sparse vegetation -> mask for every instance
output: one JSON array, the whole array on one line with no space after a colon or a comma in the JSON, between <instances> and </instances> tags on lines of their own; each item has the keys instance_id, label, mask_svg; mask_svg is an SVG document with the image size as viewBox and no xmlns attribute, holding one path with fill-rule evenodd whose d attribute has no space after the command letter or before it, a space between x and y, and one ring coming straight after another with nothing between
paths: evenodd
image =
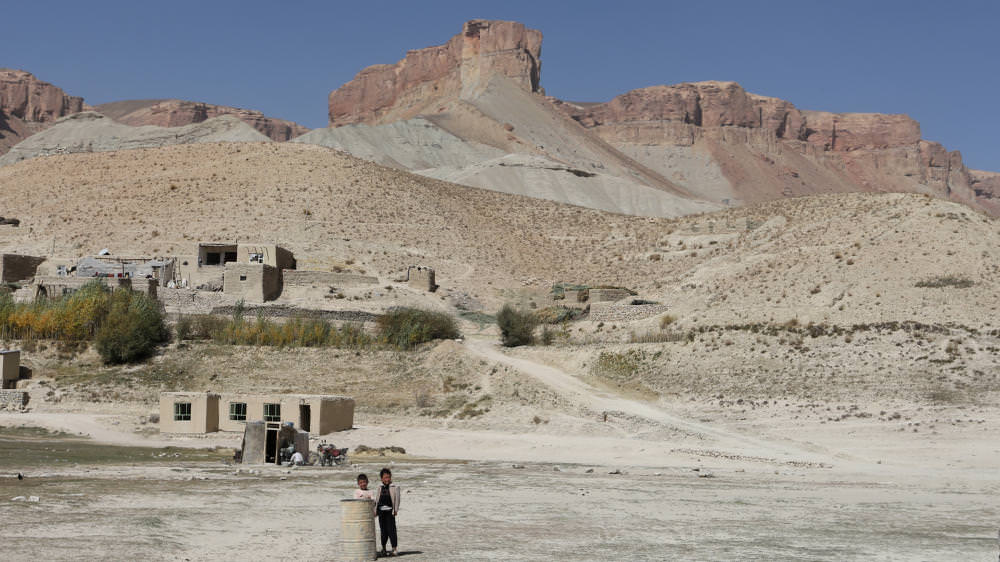
<instances>
[{"instance_id":1,"label":"sparse vegetation","mask_svg":"<svg viewBox=\"0 0 1000 562\"><path fill-rule=\"evenodd\" d=\"M501 332L501 339L505 347L513 347L531 344L534 339L533 334L538 322L536 317L533 313L520 311L509 305L504 305L497 315L497 322Z\"/></svg>"},{"instance_id":2,"label":"sparse vegetation","mask_svg":"<svg viewBox=\"0 0 1000 562\"><path fill-rule=\"evenodd\" d=\"M85 285L72 294L54 299L40 299L30 303L15 303L9 294L0 293L0 338L26 341L51 340L62 342L78 342L95 341L100 354L106 363L125 363L143 359L152 354L157 345L166 341L169 336L159 302L142 293L121 290L112 292L98 281Z\"/></svg>"},{"instance_id":3,"label":"sparse vegetation","mask_svg":"<svg viewBox=\"0 0 1000 562\"><path fill-rule=\"evenodd\" d=\"M943 288L947 287L962 288L967 288L971 287L975 284L972 280L962 276L952 275L944 275L921 280L916 283L914 287L923 288Z\"/></svg>"},{"instance_id":4,"label":"sparse vegetation","mask_svg":"<svg viewBox=\"0 0 1000 562\"><path fill-rule=\"evenodd\" d=\"M454 319L450 316L444 313L414 308L396 308L379 317L376 322L379 341L401 350L407 350L424 343L438 339L454 339L461 336Z\"/></svg>"},{"instance_id":5,"label":"sparse vegetation","mask_svg":"<svg viewBox=\"0 0 1000 562\"><path fill-rule=\"evenodd\" d=\"M111 364L132 363L146 358L153 354L157 346L169 339L169 332L166 326L162 309L159 302L142 293L123 290L118 290L110 294L107 316L103 319L96 333L96 347L104 362Z\"/></svg>"},{"instance_id":6,"label":"sparse vegetation","mask_svg":"<svg viewBox=\"0 0 1000 562\"><path fill-rule=\"evenodd\" d=\"M559 324L574 320L584 313L583 309L561 306L552 306L541 309L535 310L534 313L535 318L539 324Z\"/></svg>"}]
</instances>

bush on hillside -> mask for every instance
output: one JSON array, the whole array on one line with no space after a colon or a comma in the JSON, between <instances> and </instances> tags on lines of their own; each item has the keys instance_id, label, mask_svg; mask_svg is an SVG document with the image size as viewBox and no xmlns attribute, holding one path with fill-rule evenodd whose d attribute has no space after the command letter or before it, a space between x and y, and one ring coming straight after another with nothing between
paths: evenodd
<instances>
[{"instance_id":1,"label":"bush on hillside","mask_svg":"<svg viewBox=\"0 0 1000 562\"><path fill-rule=\"evenodd\" d=\"M537 319L533 313L518 310L509 305L504 305L497 315L497 322L501 332L501 339L504 346L513 347L524 345L530 345L533 341L533 333L537 325Z\"/></svg>"},{"instance_id":2,"label":"bush on hillside","mask_svg":"<svg viewBox=\"0 0 1000 562\"><path fill-rule=\"evenodd\" d=\"M454 319L450 316L444 313L414 308L403 307L390 310L378 318L376 322L378 337L380 341L397 349L404 350L410 349L420 344L437 339L453 339L461 336Z\"/></svg>"},{"instance_id":3,"label":"bush on hillside","mask_svg":"<svg viewBox=\"0 0 1000 562\"><path fill-rule=\"evenodd\" d=\"M166 326L163 312L158 301L142 293L121 290L110 293L107 316L96 332L96 347L104 362L111 364L130 363L144 359L152 355L158 345L169 339L169 332Z\"/></svg>"}]
</instances>

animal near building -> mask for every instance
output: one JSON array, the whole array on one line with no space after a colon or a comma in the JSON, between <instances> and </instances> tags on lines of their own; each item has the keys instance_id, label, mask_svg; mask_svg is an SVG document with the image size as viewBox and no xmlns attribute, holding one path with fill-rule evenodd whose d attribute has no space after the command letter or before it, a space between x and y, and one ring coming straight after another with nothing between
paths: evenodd
<instances>
[{"instance_id":1,"label":"animal near building","mask_svg":"<svg viewBox=\"0 0 1000 562\"><path fill-rule=\"evenodd\" d=\"M199 392L165 392L160 394L160 432L165 433L207 433L219 431L243 431L246 423L259 421L279 427L284 423L290 422L304 431L323 434L350 429L353 425L355 402L352 398L331 395L281 394L248 394Z\"/></svg>"}]
</instances>

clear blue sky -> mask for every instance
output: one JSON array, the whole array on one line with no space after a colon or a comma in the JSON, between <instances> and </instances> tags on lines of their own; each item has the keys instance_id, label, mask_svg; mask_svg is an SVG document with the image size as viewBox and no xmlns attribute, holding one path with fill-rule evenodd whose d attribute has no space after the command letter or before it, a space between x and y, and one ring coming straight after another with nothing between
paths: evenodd
<instances>
[{"instance_id":1,"label":"clear blue sky","mask_svg":"<svg viewBox=\"0 0 1000 562\"><path fill-rule=\"evenodd\" d=\"M136 98L180 98L255 109L313 127L326 125L326 95L368 64L396 62L409 49L442 43L459 31L464 20L478 18L517 20L544 32L542 83L549 94L568 100L601 101L637 87L709 79L738 81L751 92L787 99L801 108L845 112L907 113L921 122L924 137L961 151L969 167L1000 171L998 94L1000 86L1000 0L907 1L758 1L738 0L525 2L520 0L372 1L355 3L300 1L191 1L65 2L5 2L0 66L23 68L94 104Z\"/></svg>"}]
</instances>

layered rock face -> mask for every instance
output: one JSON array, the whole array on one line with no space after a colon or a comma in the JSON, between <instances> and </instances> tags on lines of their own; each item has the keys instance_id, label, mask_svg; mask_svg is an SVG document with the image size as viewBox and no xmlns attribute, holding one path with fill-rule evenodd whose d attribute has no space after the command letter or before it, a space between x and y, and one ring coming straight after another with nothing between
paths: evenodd
<instances>
[{"instance_id":1,"label":"layered rock face","mask_svg":"<svg viewBox=\"0 0 1000 562\"><path fill-rule=\"evenodd\" d=\"M329 118L331 126L355 124L379 124L411 118L441 101L472 96L487 85L488 80L495 75L504 76L528 92L540 91L541 46L542 33L515 22L474 20L465 23L462 32L443 45L409 51L404 59L392 65L376 65L364 69L349 82L331 93L329 97Z\"/></svg>"},{"instance_id":2,"label":"layered rock face","mask_svg":"<svg viewBox=\"0 0 1000 562\"><path fill-rule=\"evenodd\" d=\"M655 134L643 135L643 125L653 125L667 122L688 124L700 127L736 127L759 128L774 134L775 138L804 141L832 150L847 151L862 148L884 148L914 144L920 141L920 128L917 122L904 115L860 114L838 114L815 111L801 111L788 101L747 93L738 83L709 81L668 86L656 86L630 91L606 103L579 105L555 102L563 111L588 128L610 125L628 125L637 128L639 142L646 136L656 141Z\"/></svg>"},{"instance_id":3,"label":"layered rock face","mask_svg":"<svg viewBox=\"0 0 1000 562\"><path fill-rule=\"evenodd\" d=\"M788 101L751 94L734 82L698 82L633 90L605 103L577 104L551 100L555 107L620 150L677 182L683 171L674 163L695 153L708 154L720 169L718 192L729 191L733 202L754 202L778 197L832 191L913 191L929 193L986 209L972 188L972 177L961 161L961 155L921 138L919 123L905 115L842 113L800 110ZM698 194L698 185L684 185Z\"/></svg>"},{"instance_id":4,"label":"layered rock face","mask_svg":"<svg viewBox=\"0 0 1000 562\"><path fill-rule=\"evenodd\" d=\"M293 122L269 117L258 111L182 100L131 100L100 105L94 109L122 124L134 126L152 125L162 127L179 127L203 122L210 119L224 115L235 116L272 140L281 142L289 140L308 132L308 128Z\"/></svg>"},{"instance_id":5,"label":"layered rock face","mask_svg":"<svg viewBox=\"0 0 1000 562\"><path fill-rule=\"evenodd\" d=\"M34 75L20 70L0 69L0 112L8 116L17 118L26 122L43 123L53 122L61 117L82 111L84 106L82 97L68 96L62 89L37 79Z\"/></svg>"}]
</instances>

